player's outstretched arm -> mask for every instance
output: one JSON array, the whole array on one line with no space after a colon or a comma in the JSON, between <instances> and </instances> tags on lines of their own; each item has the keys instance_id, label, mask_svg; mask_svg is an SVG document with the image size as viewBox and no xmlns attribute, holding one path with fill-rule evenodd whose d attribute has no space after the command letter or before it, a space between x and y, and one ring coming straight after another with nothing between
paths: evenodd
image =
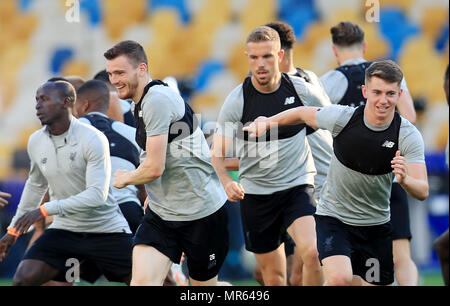
<instances>
[{"instance_id":1,"label":"player's outstretched arm","mask_svg":"<svg viewBox=\"0 0 450 306\"><path fill-rule=\"evenodd\" d=\"M243 128L243 130L249 132L249 137L258 137L264 134L269 129L277 126L290 125L295 125L305 123L315 129L318 129L316 118L316 112L320 109L317 107L313 107L302 106L294 108L282 112L276 115L267 118L262 116L258 118L248 126Z\"/></svg>"}]
</instances>

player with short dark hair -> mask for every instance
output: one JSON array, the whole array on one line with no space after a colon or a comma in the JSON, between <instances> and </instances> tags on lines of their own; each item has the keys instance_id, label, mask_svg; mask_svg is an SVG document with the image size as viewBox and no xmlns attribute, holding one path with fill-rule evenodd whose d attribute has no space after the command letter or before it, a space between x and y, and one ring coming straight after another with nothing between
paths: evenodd
<instances>
[{"instance_id":1,"label":"player with short dark hair","mask_svg":"<svg viewBox=\"0 0 450 306\"><path fill-rule=\"evenodd\" d=\"M216 285L218 273L225 259L228 249L227 213L224 206L226 195L210 162L209 151L207 143L190 106L184 102L181 96L163 82L158 80L150 80L146 53L139 43L132 41L122 41L104 53L107 63L106 67L111 83L117 88L120 99L132 99L135 106L134 112L137 126L136 141L143 151L139 167L133 171L118 170L114 175L113 185L119 189L131 184L145 184L148 194L149 204L143 220L134 237L132 285L161 285L172 263L179 263L183 251L188 257L189 276L193 285Z\"/></svg>"},{"instance_id":2,"label":"player with short dark hair","mask_svg":"<svg viewBox=\"0 0 450 306\"><path fill-rule=\"evenodd\" d=\"M335 105L321 108L313 107L298 107L268 118L261 117L244 129L254 137L262 135L271 125L276 124L281 126L305 123L314 128L326 129L332 132L334 152L330 165L327 179L320 197L315 216L319 255L327 285L373 284L382 285L392 284L394 280L394 270L389 203L391 185L395 177L403 189L410 195L420 200L428 198L428 184L424 153L424 144L419 131L408 121L394 111L401 94L400 84L403 77L400 67L392 61L381 61L372 63L365 71L365 84L362 88L363 96L367 99L367 103L357 108Z\"/></svg>"}]
</instances>

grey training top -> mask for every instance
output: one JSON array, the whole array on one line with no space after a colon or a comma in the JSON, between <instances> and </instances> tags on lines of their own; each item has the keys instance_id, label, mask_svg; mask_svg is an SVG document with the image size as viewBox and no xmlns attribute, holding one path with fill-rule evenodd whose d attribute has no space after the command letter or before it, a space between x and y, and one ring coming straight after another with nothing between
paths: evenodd
<instances>
[{"instance_id":1,"label":"grey training top","mask_svg":"<svg viewBox=\"0 0 450 306\"><path fill-rule=\"evenodd\" d=\"M193 134L183 139L173 140L167 147L165 170L161 177L145 185L150 202L149 208L164 220L171 221L185 221L196 220L210 215L223 206L227 198L226 194L210 161L210 151L202 130L198 127ZM141 107L148 137L158 135L168 134L170 124L183 118L185 111L184 100L170 87L158 85L150 88L143 100ZM146 159L146 152L141 153L141 163Z\"/></svg>"},{"instance_id":2,"label":"grey training top","mask_svg":"<svg viewBox=\"0 0 450 306\"><path fill-rule=\"evenodd\" d=\"M72 116L69 129L65 134L57 136L51 135L45 126L31 135L28 142L28 152L31 163L29 177L26 182L18 208L11 222L10 227L24 214L39 207L42 198L49 186L50 201L43 204L48 214L55 217L49 228L60 229L76 232L102 233L121 232L131 233L128 224L115 200L111 195L110 182L111 166L108 141L105 135L93 127L82 123Z\"/></svg>"},{"instance_id":3,"label":"grey training top","mask_svg":"<svg viewBox=\"0 0 450 306\"><path fill-rule=\"evenodd\" d=\"M347 224L358 226L369 226L382 224L390 221L390 213L389 202L392 183L395 177L393 173L381 175L369 175L358 172L344 166L333 154L328 173L328 177L323 187L318 205L316 209L316 214L334 217ZM399 133L399 148L401 155L405 157L407 163L425 163L424 152L424 143L421 135L417 128L406 119L402 117L402 121ZM322 129L326 129L332 132L333 137L337 136L349 121L356 109L348 106L333 105L321 109L316 114L317 124ZM382 127L376 127L367 122L364 116L365 125L371 130L380 131L387 129L389 125Z\"/></svg>"},{"instance_id":4,"label":"grey training top","mask_svg":"<svg viewBox=\"0 0 450 306\"><path fill-rule=\"evenodd\" d=\"M306 139L306 129L304 129L293 137L265 142L246 142L242 139L236 138L237 155L240 159L239 168L239 180L247 194L269 194L304 184L314 185L314 176L316 172L309 145ZM244 100L242 83L227 96L219 114L216 131L218 135L229 137L235 137L238 128L243 114ZM296 91L303 104L309 106L324 106L332 104L320 88L304 81L304 79L296 76L289 76L293 83Z\"/></svg>"}]
</instances>

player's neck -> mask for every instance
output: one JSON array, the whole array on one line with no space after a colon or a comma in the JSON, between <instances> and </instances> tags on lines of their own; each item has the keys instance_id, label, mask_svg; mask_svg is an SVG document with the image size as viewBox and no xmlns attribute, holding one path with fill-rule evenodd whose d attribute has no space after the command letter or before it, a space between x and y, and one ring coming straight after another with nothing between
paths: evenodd
<instances>
[{"instance_id":1,"label":"player's neck","mask_svg":"<svg viewBox=\"0 0 450 306\"><path fill-rule=\"evenodd\" d=\"M279 87L281 80L281 73L279 70L268 83L264 85L259 84L253 76L251 78L253 86L259 91L263 93L270 93L274 91Z\"/></svg>"},{"instance_id":2,"label":"player's neck","mask_svg":"<svg viewBox=\"0 0 450 306\"><path fill-rule=\"evenodd\" d=\"M61 119L54 122L48 125L48 130L51 135L56 135L54 136L60 135L64 133L69 129L71 121L72 116L69 112L68 116L63 116Z\"/></svg>"},{"instance_id":3,"label":"player's neck","mask_svg":"<svg viewBox=\"0 0 450 306\"><path fill-rule=\"evenodd\" d=\"M143 96L145 85L146 87L150 80L150 77L147 73L143 78L139 80L138 86L135 92L135 94L132 98L132 99L134 103L138 103L142 97L142 94Z\"/></svg>"},{"instance_id":4,"label":"player's neck","mask_svg":"<svg viewBox=\"0 0 450 306\"><path fill-rule=\"evenodd\" d=\"M359 50L346 50L348 51L344 51L337 54L337 60L339 65L341 65L347 61L350 60L354 59L363 58L363 52Z\"/></svg>"}]
</instances>

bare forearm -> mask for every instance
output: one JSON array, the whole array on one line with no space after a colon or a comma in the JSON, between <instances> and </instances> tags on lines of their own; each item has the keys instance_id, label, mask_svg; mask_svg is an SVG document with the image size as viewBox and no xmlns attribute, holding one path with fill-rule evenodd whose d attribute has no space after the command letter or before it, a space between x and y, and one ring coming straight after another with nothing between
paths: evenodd
<instances>
[{"instance_id":1,"label":"bare forearm","mask_svg":"<svg viewBox=\"0 0 450 306\"><path fill-rule=\"evenodd\" d=\"M157 179L162 175L163 171L163 170L160 169L155 167L150 166L146 166L142 164L135 170L131 171L126 174L126 181L127 185L143 185L143 184L151 182Z\"/></svg>"},{"instance_id":2,"label":"bare forearm","mask_svg":"<svg viewBox=\"0 0 450 306\"><path fill-rule=\"evenodd\" d=\"M277 124L281 126L286 125L295 125L305 123L310 126L316 129L317 127L316 117L316 113L319 108L317 107L308 107L302 106L291 109L287 110L269 118L271 123ZM269 126L266 128L270 128Z\"/></svg>"},{"instance_id":3,"label":"bare forearm","mask_svg":"<svg viewBox=\"0 0 450 306\"><path fill-rule=\"evenodd\" d=\"M422 201L426 199L428 197L429 193L429 189L427 181L422 179L417 179L411 176L407 176L400 184L407 193L411 196L417 199Z\"/></svg>"},{"instance_id":4,"label":"bare forearm","mask_svg":"<svg viewBox=\"0 0 450 306\"><path fill-rule=\"evenodd\" d=\"M233 181L233 180L229 174L225 165L225 158L220 156L214 156L214 153L211 158L211 162L218 175L222 185L223 185L225 189L228 183Z\"/></svg>"}]
</instances>

